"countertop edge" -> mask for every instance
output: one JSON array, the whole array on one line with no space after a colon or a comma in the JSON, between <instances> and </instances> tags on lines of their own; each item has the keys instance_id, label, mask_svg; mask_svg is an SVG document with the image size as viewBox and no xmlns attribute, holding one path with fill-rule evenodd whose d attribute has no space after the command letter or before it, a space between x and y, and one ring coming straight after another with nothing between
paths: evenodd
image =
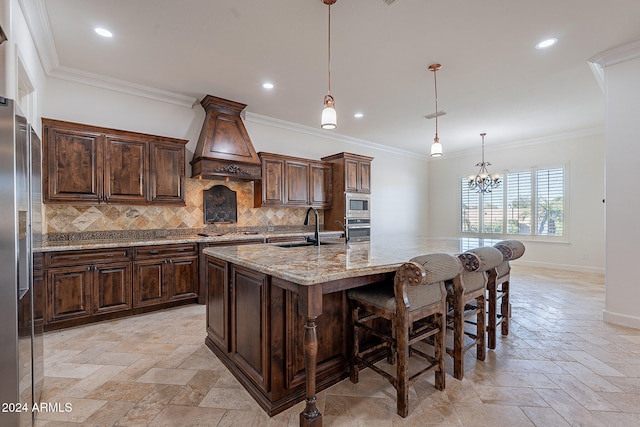
<instances>
[{"instance_id":1,"label":"countertop edge","mask_svg":"<svg viewBox=\"0 0 640 427\"><path fill-rule=\"evenodd\" d=\"M255 234L231 234L216 236L184 236L166 237L142 240L140 239L125 239L81 241L69 241L51 242L45 243L38 247L34 247L34 253L41 253L63 251L102 249L124 247L162 245L188 243L213 243L240 242L258 239L262 239L288 237L312 237L314 232L266 232ZM321 231L320 235L326 237L338 237L343 233L338 231Z\"/></svg>"}]
</instances>

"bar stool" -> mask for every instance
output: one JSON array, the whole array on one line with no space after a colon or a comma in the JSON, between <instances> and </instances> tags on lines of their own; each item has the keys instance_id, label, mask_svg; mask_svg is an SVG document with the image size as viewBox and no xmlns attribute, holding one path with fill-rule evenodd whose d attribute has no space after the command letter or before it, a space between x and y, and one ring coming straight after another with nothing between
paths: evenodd
<instances>
[{"instance_id":1,"label":"bar stool","mask_svg":"<svg viewBox=\"0 0 640 427\"><path fill-rule=\"evenodd\" d=\"M511 315L511 305L509 300L510 270L510 266L509 261L520 258L525 253L525 247L523 243L517 240L505 240L498 242L493 246L503 254L503 262L493 269L488 272L487 295L488 303L487 324L488 346L491 349L496 349L496 344L497 326L501 324L501 332L503 336L508 335ZM497 310L498 304L500 300L500 311Z\"/></svg>"},{"instance_id":2,"label":"bar stool","mask_svg":"<svg viewBox=\"0 0 640 427\"><path fill-rule=\"evenodd\" d=\"M393 286L388 282L349 290L347 294L351 308L351 323L354 339L350 378L353 383L358 383L359 365L365 365L384 377L397 389L397 413L404 418L408 415L408 391L413 383L428 373L435 371L435 385L438 390L444 390L445 384L446 292L444 282L459 275L461 268L460 261L454 256L442 253L436 253L416 257L405 263L396 271ZM395 363L395 375L387 372L374 364L378 350L386 348L392 356L387 359ZM383 340L380 344L361 350L359 334L360 328ZM409 356L419 356L427 361L427 366L409 377ZM434 347L434 356L429 355L415 345L428 339Z\"/></svg>"},{"instance_id":3,"label":"bar stool","mask_svg":"<svg viewBox=\"0 0 640 427\"><path fill-rule=\"evenodd\" d=\"M463 265L462 273L446 284L448 309L447 316L447 327L453 330L453 347L447 347L446 351L454 360L454 378L461 380L464 375L464 354L475 345L477 360L485 360L485 320L486 310L485 303L488 278L488 271L496 268L503 260L501 252L493 247L481 247L470 250L458 255ZM476 326L475 332L465 330L465 323ZM465 344L465 337L469 337L473 340ZM471 320L475 316L475 323Z\"/></svg>"}]
</instances>

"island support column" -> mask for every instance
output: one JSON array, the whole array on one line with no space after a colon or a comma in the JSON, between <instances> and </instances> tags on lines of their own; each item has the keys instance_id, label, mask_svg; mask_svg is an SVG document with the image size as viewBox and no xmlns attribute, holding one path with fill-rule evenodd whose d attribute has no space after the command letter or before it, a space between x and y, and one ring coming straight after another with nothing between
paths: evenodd
<instances>
[{"instance_id":1,"label":"island support column","mask_svg":"<svg viewBox=\"0 0 640 427\"><path fill-rule=\"evenodd\" d=\"M322 284L307 286L300 286L299 299L299 314L305 318L304 333L304 354L306 385L306 406L304 410L300 415L300 427L322 427L322 415L316 405L317 400L316 395L316 368L318 348L317 329L316 318L322 314Z\"/></svg>"}]
</instances>

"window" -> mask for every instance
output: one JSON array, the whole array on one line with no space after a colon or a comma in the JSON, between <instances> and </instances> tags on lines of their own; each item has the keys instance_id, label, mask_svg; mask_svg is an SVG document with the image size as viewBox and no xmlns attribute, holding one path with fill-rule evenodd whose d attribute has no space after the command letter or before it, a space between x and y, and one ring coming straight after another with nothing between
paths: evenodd
<instances>
[{"instance_id":1,"label":"window","mask_svg":"<svg viewBox=\"0 0 640 427\"><path fill-rule=\"evenodd\" d=\"M521 235L561 237L565 234L564 220L565 206L565 172L564 167L558 167L506 173L503 177L503 183L499 188L489 193L479 193L469 189L466 177L461 179L461 217L460 229L462 233L470 233L480 235L488 234Z\"/></svg>"}]
</instances>

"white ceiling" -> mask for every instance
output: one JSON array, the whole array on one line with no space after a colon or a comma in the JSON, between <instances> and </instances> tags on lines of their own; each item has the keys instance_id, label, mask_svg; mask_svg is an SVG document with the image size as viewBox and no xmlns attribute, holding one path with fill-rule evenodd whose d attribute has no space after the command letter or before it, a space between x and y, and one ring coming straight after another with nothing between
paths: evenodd
<instances>
[{"instance_id":1,"label":"white ceiling","mask_svg":"<svg viewBox=\"0 0 640 427\"><path fill-rule=\"evenodd\" d=\"M482 0L397 0L388 6L384 0L338 0L331 8L331 65L332 89L338 113L338 128L332 132L427 156L435 131L435 120L422 117L435 112L433 73L426 67L436 61L443 65L437 75L439 109L448 113L438 119L440 139L446 154L468 149L479 150L481 132L487 132L486 145L515 143L604 128L604 96L587 60L602 51L640 39L640 0ZM327 91L327 6L318 0L36 0L41 32L52 44L37 43L42 58L48 56L49 74L128 85L198 101L208 94L246 103L248 112L318 128L323 97ZM557 37L560 43L546 50L534 50L535 43L549 37ZM112 39L99 38L92 30L100 25L115 33ZM260 85L268 79L276 88L267 92ZM355 111L363 111L364 119L352 118Z\"/></svg>"}]
</instances>

